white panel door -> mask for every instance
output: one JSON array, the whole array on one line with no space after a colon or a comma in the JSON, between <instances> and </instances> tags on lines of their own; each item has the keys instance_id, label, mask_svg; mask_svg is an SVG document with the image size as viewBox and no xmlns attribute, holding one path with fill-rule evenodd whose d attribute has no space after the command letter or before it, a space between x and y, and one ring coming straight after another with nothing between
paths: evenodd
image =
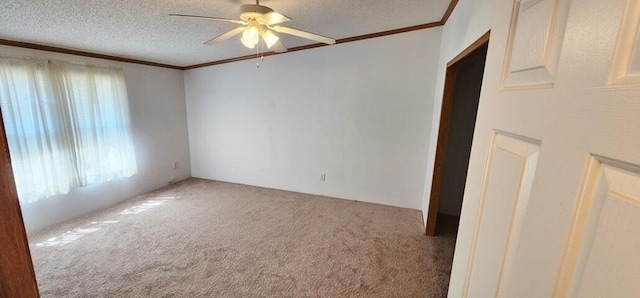
<instances>
[{"instance_id":1,"label":"white panel door","mask_svg":"<svg viewBox=\"0 0 640 298\"><path fill-rule=\"evenodd\" d=\"M449 296L456 297L640 297L640 139L640 0L495 0L491 37L470 163Z\"/></svg>"}]
</instances>

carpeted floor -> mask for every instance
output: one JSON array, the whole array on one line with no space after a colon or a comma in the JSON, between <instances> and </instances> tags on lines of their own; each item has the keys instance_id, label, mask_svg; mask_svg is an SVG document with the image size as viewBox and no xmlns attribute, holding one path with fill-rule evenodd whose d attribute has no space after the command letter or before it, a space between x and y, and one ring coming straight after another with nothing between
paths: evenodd
<instances>
[{"instance_id":1,"label":"carpeted floor","mask_svg":"<svg viewBox=\"0 0 640 298\"><path fill-rule=\"evenodd\" d=\"M40 291L43 297L446 297L455 240L455 233L435 238L425 236L419 211L213 181L190 179L47 230L30 237L30 245Z\"/></svg>"}]
</instances>

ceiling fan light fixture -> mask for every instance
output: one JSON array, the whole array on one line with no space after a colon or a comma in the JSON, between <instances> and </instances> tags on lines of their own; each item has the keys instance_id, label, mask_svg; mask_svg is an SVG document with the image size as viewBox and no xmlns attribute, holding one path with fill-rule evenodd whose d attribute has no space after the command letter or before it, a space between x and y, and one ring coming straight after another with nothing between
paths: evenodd
<instances>
[{"instance_id":1,"label":"ceiling fan light fixture","mask_svg":"<svg viewBox=\"0 0 640 298\"><path fill-rule=\"evenodd\" d=\"M243 33L243 37L242 35L241 42L248 48L249 48L253 49L258 42L259 42L260 34L259 29L255 26L251 25L253 26L249 26Z\"/></svg>"},{"instance_id":2,"label":"ceiling fan light fixture","mask_svg":"<svg viewBox=\"0 0 640 298\"><path fill-rule=\"evenodd\" d=\"M288 51L277 34L284 34L291 35L314 41L331 45L336 43L336 39L292 28L280 26L279 24L293 20L291 18L279 13L268 7L260 5L259 0L254 4L245 4L240 7L240 19L231 19L216 17L196 15L178 14L170 14L170 16L206 19L215 21L233 23L241 26L211 39L203 44L208 45L212 45L217 44L236 36L242 34L241 41L244 46L251 49L255 49L261 39L267 47L277 53L282 53Z\"/></svg>"},{"instance_id":3,"label":"ceiling fan light fixture","mask_svg":"<svg viewBox=\"0 0 640 298\"><path fill-rule=\"evenodd\" d=\"M279 39L279 37L269 30L263 30L265 31L261 32L261 35L267 47L267 48L271 48Z\"/></svg>"},{"instance_id":4,"label":"ceiling fan light fixture","mask_svg":"<svg viewBox=\"0 0 640 298\"><path fill-rule=\"evenodd\" d=\"M240 39L242 43L245 47L252 49L256 47L254 46L257 44L253 44L248 41L243 37Z\"/></svg>"}]
</instances>

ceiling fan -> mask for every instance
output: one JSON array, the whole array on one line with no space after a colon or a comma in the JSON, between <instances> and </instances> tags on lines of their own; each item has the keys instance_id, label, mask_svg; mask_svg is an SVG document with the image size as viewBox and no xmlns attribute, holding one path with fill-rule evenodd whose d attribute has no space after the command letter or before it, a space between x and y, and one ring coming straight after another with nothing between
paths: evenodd
<instances>
[{"instance_id":1,"label":"ceiling fan","mask_svg":"<svg viewBox=\"0 0 640 298\"><path fill-rule=\"evenodd\" d=\"M181 17L201 18L210 20L234 23L242 26L214 38L204 43L206 45L213 45L219 43L242 33L241 43L252 50L262 39L267 47L279 53L288 51L279 38L273 31L280 33L292 35L327 44L335 44L335 40L331 38L308 32L278 25L293 19L279 13L268 7L260 5L258 0L256 0L256 4L246 4L241 6L240 11L240 20L236 20L216 17L193 15L177 14L170 14L170 16Z\"/></svg>"}]
</instances>

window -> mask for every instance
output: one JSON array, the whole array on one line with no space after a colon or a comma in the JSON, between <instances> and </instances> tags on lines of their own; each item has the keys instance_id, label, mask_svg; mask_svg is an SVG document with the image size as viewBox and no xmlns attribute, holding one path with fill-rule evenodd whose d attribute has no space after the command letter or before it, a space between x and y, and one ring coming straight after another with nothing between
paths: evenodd
<instances>
[{"instance_id":1,"label":"window","mask_svg":"<svg viewBox=\"0 0 640 298\"><path fill-rule=\"evenodd\" d=\"M124 75L122 69L76 65L63 62L51 62L28 59L1 58L0 63L0 107L6 131L19 198L22 203L27 203L58 194L64 194L73 188L133 175L137 172L137 168L130 129L130 122Z\"/></svg>"}]
</instances>

